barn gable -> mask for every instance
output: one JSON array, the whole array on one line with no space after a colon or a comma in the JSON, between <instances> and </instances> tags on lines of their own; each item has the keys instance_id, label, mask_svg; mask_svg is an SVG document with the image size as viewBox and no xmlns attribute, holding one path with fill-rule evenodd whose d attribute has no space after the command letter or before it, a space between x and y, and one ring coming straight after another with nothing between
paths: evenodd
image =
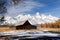
<instances>
[{"instance_id":1,"label":"barn gable","mask_svg":"<svg viewBox=\"0 0 60 40\"><path fill-rule=\"evenodd\" d=\"M22 25L31 25L28 20Z\"/></svg>"}]
</instances>

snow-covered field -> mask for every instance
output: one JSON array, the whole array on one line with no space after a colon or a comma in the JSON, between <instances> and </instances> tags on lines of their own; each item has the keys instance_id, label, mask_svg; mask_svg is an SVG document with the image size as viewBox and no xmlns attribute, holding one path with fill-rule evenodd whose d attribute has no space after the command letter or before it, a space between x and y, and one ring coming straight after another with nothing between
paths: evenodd
<instances>
[{"instance_id":1,"label":"snow-covered field","mask_svg":"<svg viewBox=\"0 0 60 40\"><path fill-rule=\"evenodd\" d=\"M12 32L6 32L0 33L0 35L5 35L5 36L9 35L16 36L23 36L21 37L26 36L28 38L35 38L44 36L53 37L58 37L60 34L52 33L44 31L36 32L27 32L29 31L25 32L16 32L10 31Z\"/></svg>"}]
</instances>

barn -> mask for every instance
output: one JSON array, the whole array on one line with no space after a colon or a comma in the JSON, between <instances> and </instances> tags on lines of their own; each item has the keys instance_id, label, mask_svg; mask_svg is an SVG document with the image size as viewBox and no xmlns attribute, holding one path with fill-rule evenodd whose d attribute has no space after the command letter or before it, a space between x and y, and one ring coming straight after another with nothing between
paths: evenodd
<instances>
[{"instance_id":1,"label":"barn","mask_svg":"<svg viewBox=\"0 0 60 40\"><path fill-rule=\"evenodd\" d=\"M16 28L17 30L22 29L36 29L38 28L34 25L31 25L28 20L26 21L24 21L26 22L21 25L16 26Z\"/></svg>"}]
</instances>

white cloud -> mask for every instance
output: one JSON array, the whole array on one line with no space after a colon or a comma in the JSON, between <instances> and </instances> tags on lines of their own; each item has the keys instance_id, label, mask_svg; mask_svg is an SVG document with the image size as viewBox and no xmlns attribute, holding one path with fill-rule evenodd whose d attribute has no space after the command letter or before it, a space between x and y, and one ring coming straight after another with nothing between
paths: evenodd
<instances>
[{"instance_id":1,"label":"white cloud","mask_svg":"<svg viewBox=\"0 0 60 40\"><path fill-rule=\"evenodd\" d=\"M30 10L36 7L41 7L45 5L42 4L31 0L27 0L22 2L21 1L18 5L12 6L7 8L7 15L13 16L14 15L15 16L19 14L24 14L25 12L32 11Z\"/></svg>"}]
</instances>

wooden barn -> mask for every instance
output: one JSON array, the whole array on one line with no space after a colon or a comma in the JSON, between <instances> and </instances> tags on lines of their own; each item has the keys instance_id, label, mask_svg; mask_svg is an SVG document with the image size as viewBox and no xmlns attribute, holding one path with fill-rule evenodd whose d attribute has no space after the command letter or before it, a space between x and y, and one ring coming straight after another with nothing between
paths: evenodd
<instances>
[{"instance_id":1,"label":"wooden barn","mask_svg":"<svg viewBox=\"0 0 60 40\"><path fill-rule=\"evenodd\" d=\"M16 26L16 28L17 30L22 29L37 29L37 27L33 25L30 24L28 20L22 25L20 25Z\"/></svg>"}]
</instances>

